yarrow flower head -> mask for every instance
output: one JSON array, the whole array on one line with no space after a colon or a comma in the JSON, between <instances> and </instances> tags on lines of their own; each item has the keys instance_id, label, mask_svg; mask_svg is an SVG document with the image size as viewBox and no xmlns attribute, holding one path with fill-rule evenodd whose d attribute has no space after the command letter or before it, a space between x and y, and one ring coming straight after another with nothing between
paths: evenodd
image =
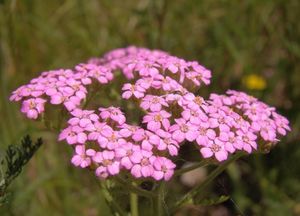
<instances>
[{"instance_id":1,"label":"yarrow flower head","mask_svg":"<svg viewBox=\"0 0 300 216\"><path fill-rule=\"evenodd\" d=\"M180 148L184 145L191 145L199 155L199 159L218 163L226 160L234 154L241 152L247 154L268 149L276 143L291 130L287 119L276 112L275 108L269 106L255 98L244 93L229 89L224 95L213 94L207 99L195 94L199 88L210 84L211 72L206 68L195 61L187 61L162 51L133 47L128 47L111 51L100 58L94 58L85 63L79 64L72 69L61 69L44 72L38 77L31 80L29 84L23 85L12 93L10 100L22 102L21 112L31 119L42 119L51 107L61 105L61 111L69 116L64 128L60 129L58 139L66 142L74 148L74 154L70 162L75 166L94 170L96 176L103 179L120 174L129 175L135 178L167 181L171 179L177 166L177 158L181 156ZM86 109L91 99L95 102L106 104L102 98L88 96L100 87L111 84L116 76L117 71L121 71L126 80L120 85L121 92L115 101L123 101L119 104L136 104L140 110L132 112L122 106L118 107L110 105L90 108ZM135 124L130 124L128 116L135 116Z\"/></svg>"}]
</instances>

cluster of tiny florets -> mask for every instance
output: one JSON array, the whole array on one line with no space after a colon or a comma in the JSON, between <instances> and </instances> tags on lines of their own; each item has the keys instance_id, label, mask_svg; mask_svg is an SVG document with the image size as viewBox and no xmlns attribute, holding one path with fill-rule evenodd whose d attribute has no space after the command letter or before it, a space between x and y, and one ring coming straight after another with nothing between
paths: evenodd
<instances>
[{"instance_id":1,"label":"cluster of tiny florets","mask_svg":"<svg viewBox=\"0 0 300 216\"><path fill-rule=\"evenodd\" d=\"M185 144L194 145L203 158L218 161L224 161L232 154L241 151L248 153L262 149L267 145L273 145L290 130L288 120L284 117L276 113L275 109L242 92L230 90L224 95L211 94L210 98L206 100L202 97L193 93L201 86L210 84L211 72L196 61L186 61L161 51L132 47L110 51L102 58L95 58L84 64L77 65L74 69L49 71L34 79L28 84L20 87L11 95L11 100L22 101L21 112L25 113L29 119L37 119L45 110L45 103L49 103L54 105L63 104L71 116L66 127L59 133L59 140L64 140L69 144L74 146L75 153L71 160L74 165L84 168L94 169L97 176L104 178L126 172L137 178L152 178L156 180L169 180L172 176L176 167L173 159L178 156L180 147ZM128 80L122 87L121 97L125 100L134 100L145 113L139 126L127 123L125 114L117 107L101 107L97 110L85 110L81 104L86 100L89 85L94 81L101 85L109 84L113 79L116 71L121 71Z\"/></svg>"}]
</instances>

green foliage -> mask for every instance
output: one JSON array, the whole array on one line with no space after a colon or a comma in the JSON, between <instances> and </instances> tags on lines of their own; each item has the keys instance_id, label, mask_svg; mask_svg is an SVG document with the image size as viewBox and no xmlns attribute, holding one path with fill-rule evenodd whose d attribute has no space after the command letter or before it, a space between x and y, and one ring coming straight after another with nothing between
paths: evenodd
<instances>
[{"instance_id":1,"label":"green foliage","mask_svg":"<svg viewBox=\"0 0 300 216\"><path fill-rule=\"evenodd\" d=\"M215 198L211 198L202 200L199 204L203 206L207 206L216 205L220 204L230 199L230 197L225 195L222 195L222 196Z\"/></svg>"},{"instance_id":2,"label":"green foliage","mask_svg":"<svg viewBox=\"0 0 300 216\"><path fill-rule=\"evenodd\" d=\"M8 146L8 147L3 158L0 158L0 169L1 173L0 178L0 205L6 202L8 197L7 193L7 189L8 187L17 176L21 173L22 169L29 161L39 148L42 144L42 139L40 138L35 142L37 143L32 143L32 141L28 135L26 136L25 136L21 142L21 145L17 146L18 145L12 145Z\"/></svg>"}]
</instances>

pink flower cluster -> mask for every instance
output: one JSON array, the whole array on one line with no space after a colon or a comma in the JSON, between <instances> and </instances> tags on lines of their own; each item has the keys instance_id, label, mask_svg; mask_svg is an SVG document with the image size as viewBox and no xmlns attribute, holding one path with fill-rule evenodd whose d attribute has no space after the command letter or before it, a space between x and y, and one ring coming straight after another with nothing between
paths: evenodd
<instances>
[{"instance_id":1,"label":"pink flower cluster","mask_svg":"<svg viewBox=\"0 0 300 216\"><path fill-rule=\"evenodd\" d=\"M23 102L21 111L29 118L35 119L45 111L44 104L48 101L52 104L63 104L71 115L66 128L61 131L59 138L74 146L75 153L71 161L76 166L93 168L99 178L106 178L122 172L128 172L136 178L152 178L156 180L169 180L172 176L176 167L173 158L179 154L180 147L185 144L193 144L203 158L218 161L225 161L230 155L240 151L250 153L264 147L268 143L274 144L290 130L288 120L279 114L271 107L244 93L230 90L224 95L211 94L208 100L191 92L199 87L210 83L211 72L195 61L187 61L157 50L152 51L144 48L129 47L108 52L103 58L93 58L86 64L80 64L72 70L61 70L45 72L39 77L33 80L27 85L22 86L12 93L11 100ZM128 124L124 114L118 107L100 107L98 111L81 108L88 92L86 86L96 80L100 85L109 83L113 79L115 71L121 71L128 80L123 86L121 95L124 100L134 100L145 113L140 126Z\"/></svg>"},{"instance_id":2,"label":"pink flower cluster","mask_svg":"<svg viewBox=\"0 0 300 216\"><path fill-rule=\"evenodd\" d=\"M74 116L68 122L69 126L62 131L59 136L59 140L64 140L71 145L75 145L75 154L71 160L74 165L84 168L88 167L92 165L97 167L95 173L101 178L105 178L111 175L115 175L123 170L128 171L137 178L145 177L151 177L157 180L165 179L169 180L173 174L175 165L171 160L163 156L155 155L153 151L155 147L159 152L170 151L170 154L176 155L178 146L176 143L165 143L162 138L149 131L145 130L138 126L132 126L125 123L126 119L124 115L119 108L110 107L108 108L100 108L98 115L93 111L76 109L70 113Z\"/></svg>"}]
</instances>

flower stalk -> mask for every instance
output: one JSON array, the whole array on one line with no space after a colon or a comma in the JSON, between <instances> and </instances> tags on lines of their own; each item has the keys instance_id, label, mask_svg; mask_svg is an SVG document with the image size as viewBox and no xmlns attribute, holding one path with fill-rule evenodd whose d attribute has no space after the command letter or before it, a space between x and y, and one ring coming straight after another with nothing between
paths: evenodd
<instances>
[{"instance_id":1,"label":"flower stalk","mask_svg":"<svg viewBox=\"0 0 300 216\"><path fill-rule=\"evenodd\" d=\"M197 194L199 194L204 190L205 190L208 185L219 175L228 167L228 165L235 161L243 155L245 155L242 153L238 153L234 155L210 173L204 181L197 186L195 187L186 194L178 201L177 201L173 210L174 211L180 207L186 202L191 199Z\"/></svg>"},{"instance_id":2,"label":"flower stalk","mask_svg":"<svg viewBox=\"0 0 300 216\"><path fill-rule=\"evenodd\" d=\"M201 167L205 167L204 166L208 165L208 162L204 160L200 162L199 162L187 167L180 169L175 171L174 176L174 177L179 176L185 173Z\"/></svg>"},{"instance_id":3,"label":"flower stalk","mask_svg":"<svg viewBox=\"0 0 300 216\"><path fill-rule=\"evenodd\" d=\"M160 182L158 186L157 192L156 205L157 211L156 215L159 216L163 216L164 214L164 205L163 205L165 201L164 199L165 197L165 182Z\"/></svg>"},{"instance_id":4,"label":"flower stalk","mask_svg":"<svg viewBox=\"0 0 300 216\"><path fill-rule=\"evenodd\" d=\"M131 184L131 183L118 176L117 177L116 175L115 180L125 188L131 192L132 193L134 193L140 196L146 197L148 198L155 197L156 195L156 194L150 191L149 191L142 189L135 184Z\"/></svg>"},{"instance_id":5,"label":"flower stalk","mask_svg":"<svg viewBox=\"0 0 300 216\"><path fill-rule=\"evenodd\" d=\"M101 190L104 197L108 205L109 206L112 213L117 216L127 216L126 212L124 211L114 199L109 190L106 184L107 183L102 181L100 182L101 188Z\"/></svg>"},{"instance_id":6,"label":"flower stalk","mask_svg":"<svg viewBox=\"0 0 300 216\"><path fill-rule=\"evenodd\" d=\"M138 203L138 195L136 193L132 192L130 194L130 202L131 216L139 216Z\"/></svg>"}]
</instances>

